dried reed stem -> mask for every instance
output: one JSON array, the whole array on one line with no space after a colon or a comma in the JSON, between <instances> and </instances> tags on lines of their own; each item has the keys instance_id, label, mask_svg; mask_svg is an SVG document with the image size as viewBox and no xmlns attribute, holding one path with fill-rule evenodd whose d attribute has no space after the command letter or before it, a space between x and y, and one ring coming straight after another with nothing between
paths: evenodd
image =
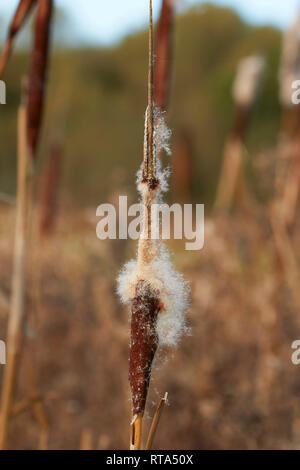
<instances>
[{"instance_id":1,"label":"dried reed stem","mask_svg":"<svg viewBox=\"0 0 300 470\"><path fill-rule=\"evenodd\" d=\"M88 428L84 428L81 434L80 443L80 450L92 450L93 448L93 435L92 430Z\"/></svg>"},{"instance_id":2,"label":"dried reed stem","mask_svg":"<svg viewBox=\"0 0 300 470\"><path fill-rule=\"evenodd\" d=\"M232 130L226 142L225 147L222 166L217 193L215 205L217 209L227 210L233 205L234 199L238 194L239 190L244 200L249 201L243 166L243 148L245 143L245 139L260 82L264 65L264 61L261 57L252 56L246 58L240 62L238 71L234 85L234 97L236 104L235 117Z\"/></svg>"},{"instance_id":3,"label":"dried reed stem","mask_svg":"<svg viewBox=\"0 0 300 470\"><path fill-rule=\"evenodd\" d=\"M130 450L140 450L142 446L142 432L143 414L139 413L141 414L136 414L133 418L131 424L131 435L130 446Z\"/></svg>"},{"instance_id":4,"label":"dried reed stem","mask_svg":"<svg viewBox=\"0 0 300 470\"><path fill-rule=\"evenodd\" d=\"M167 391L164 396L160 401L155 412L151 425L148 437L145 448L145 450L151 450L156 432L156 431L158 427L163 410L167 402L168 395Z\"/></svg>"},{"instance_id":5,"label":"dried reed stem","mask_svg":"<svg viewBox=\"0 0 300 470\"><path fill-rule=\"evenodd\" d=\"M233 133L229 136L225 144L224 150L223 163L220 176L215 205L216 209L228 210L232 207L237 190L238 185L245 185L243 168L244 162L243 163L244 147L244 138L247 126L248 119L246 119L247 113L239 109L234 125Z\"/></svg>"},{"instance_id":6,"label":"dried reed stem","mask_svg":"<svg viewBox=\"0 0 300 470\"><path fill-rule=\"evenodd\" d=\"M14 16L8 31L8 37L6 42L2 53L0 59L0 79L3 74L11 53L14 42L15 37L23 25L29 14L32 8L37 0L20 0Z\"/></svg>"},{"instance_id":7,"label":"dried reed stem","mask_svg":"<svg viewBox=\"0 0 300 470\"><path fill-rule=\"evenodd\" d=\"M24 301L25 303L25 266L26 244L27 184L28 158L26 132L26 121L27 117L26 104L23 96L22 102L19 108L18 115L18 167L16 221L15 236L14 261L12 284L11 310L8 322L7 342L8 346L7 363L4 373L1 403L0 436L0 450L4 449L6 445L8 423L16 377L22 343L22 330L25 314Z\"/></svg>"},{"instance_id":8,"label":"dried reed stem","mask_svg":"<svg viewBox=\"0 0 300 470\"><path fill-rule=\"evenodd\" d=\"M225 144L223 164L217 192L217 196L215 204L215 209L229 210L233 203L236 192L236 183L243 178L243 160L244 146L241 140L229 138Z\"/></svg>"}]
</instances>

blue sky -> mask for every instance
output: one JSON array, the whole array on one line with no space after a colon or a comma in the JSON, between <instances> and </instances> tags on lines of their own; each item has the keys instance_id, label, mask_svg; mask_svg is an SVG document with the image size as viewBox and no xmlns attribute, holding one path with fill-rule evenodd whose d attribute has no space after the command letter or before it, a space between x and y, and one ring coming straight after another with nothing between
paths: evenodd
<instances>
[{"instance_id":1,"label":"blue sky","mask_svg":"<svg viewBox=\"0 0 300 470\"><path fill-rule=\"evenodd\" d=\"M130 32L143 28L146 24L148 15L148 0L56 0L58 6L63 8L68 15L76 33L76 37L88 43L95 44L108 44L116 42ZM235 8L241 15L246 20L251 23L258 24L272 24L284 29L289 25L300 8L300 0L216 0L211 3L219 5L229 6ZM6 21L10 17L15 8L19 0L0 0L0 17L4 17ZM180 9L194 5L204 3L200 0L176 0ZM161 0L153 0L154 15L157 17L160 8Z\"/></svg>"}]
</instances>

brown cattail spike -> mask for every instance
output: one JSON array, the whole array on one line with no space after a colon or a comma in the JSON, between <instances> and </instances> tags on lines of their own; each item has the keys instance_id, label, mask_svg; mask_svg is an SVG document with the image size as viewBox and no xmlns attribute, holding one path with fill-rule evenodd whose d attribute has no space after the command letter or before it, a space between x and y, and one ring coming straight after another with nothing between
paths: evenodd
<instances>
[{"instance_id":1,"label":"brown cattail spike","mask_svg":"<svg viewBox=\"0 0 300 470\"><path fill-rule=\"evenodd\" d=\"M53 9L53 0L39 0L35 29L34 47L29 78L29 86L27 132L29 149L32 157L35 159L41 123L43 110L47 68L51 21Z\"/></svg>"},{"instance_id":2,"label":"brown cattail spike","mask_svg":"<svg viewBox=\"0 0 300 470\"><path fill-rule=\"evenodd\" d=\"M35 4L37 0L20 0L14 16L9 28L7 40L0 58L0 79L3 74L11 53L15 37L23 25L29 14L32 8Z\"/></svg>"},{"instance_id":3,"label":"brown cattail spike","mask_svg":"<svg viewBox=\"0 0 300 470\"><path fill-rule=\"evenodd\" d=\"M170 75L172 59L173 31L173 11L174 9L172 0L163 0L161 12L158 27L156 43L156 61L154 85L154 103L161 109L165 111L167 107L170 89Z\"/></svg>"},{"instance_id":4,"label":"brown cattail spike","mask_svg":"<svg viewBox=\"0 0 300 470\"><path fill-rule=\"evenodd\" d=\"M149 285L146 281L139 281L136 288L136 295L132 302L131 313L132 311L131 326L131 339L130 354L129 377L132 395L132 399L133 415L143 414L144 412L147 394L150 380L152 363L158 344L158 340L156 330L156 323L158 314L160 310L160 302L157 294Z\"/></svg>"},{"instance_id":5,"label":"brown cattail spike","mask_svg":"<svg viewBox=\"0 0 300 470\"><path fill-rule=\"evenodd\" d=\"M20 28L21 28L29 14L32 8L37 1L38 0L20 0L18 6L11 24L9 30L9 38L13 38L18 32Z\"/></svg>"}]
</instances>

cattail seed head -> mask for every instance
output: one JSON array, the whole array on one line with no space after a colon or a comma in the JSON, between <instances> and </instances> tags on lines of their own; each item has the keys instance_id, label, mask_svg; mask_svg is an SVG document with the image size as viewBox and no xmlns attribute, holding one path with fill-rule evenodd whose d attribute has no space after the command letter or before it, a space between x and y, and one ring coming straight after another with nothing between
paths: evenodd
<instances>
[{"instance_id":1,"label":"cattail seed head","mask_svg":"<svg viewBox=\"0 0 300 470\"><path fill-rule=\"evenodd\" d=\"M161 164L159 159L156 166L156 175L157 183L154 189L148 182L143 180L143 173L142 168L138 173L137 185L141 195L143 210L143 224L138 246L138 252L137 259L131 261L124 266L118 278L118 293L122 301L130 306L131 318L130 373L130 381L132 393L133 414L143 413L151 374L152 362L158 345L176 346L182 336L187 330L185 320L185 314L189 306L189 286L181 274L177 273L173 266L166 248L160 239L153 239L151 235L152 231L158 233L157 221L151 219L151 206L162 203L162 195L168 188L167 179L169 172L161 170ZM170 134L160 113L156 113L154 124L154 147L160 150L162 145L170 151L168 141Z\"/></svg>"},{"instance_id":2,"label":"cattail seed head","mask_svg":"<svg viewBox=\"0 0 300 470\"><path fill-rule=\"evenodd\" d=\"M131 317L131 335L129 377L132 395L132 410L135 418L139 424L144 413L154 356L159 344L176 344L185 328L184 315L188 305L188 287L180 274L176 273L169 259L168 252L160 240L152 237L152 233L159 233L158 221L153 218L152 210L153 204L160 204L162 199L162 193L167 191L166 172L162 171L158 156L163 147L170 155L169 139L171 134L165 123L163 114L153 103L153 43L152 20L152 0L150 1L149 42L148 85L148 104L145 116L144 143L144 150L142 167L138 174L137 186L140 193L143 212L142 228L139 241L137 259L127 263L121 272L118 279L118 292L123 302L130 305ZM132 446L136 449L136 441L140 442L140 432L133 436Z\"/></svg>"}]
</instances>

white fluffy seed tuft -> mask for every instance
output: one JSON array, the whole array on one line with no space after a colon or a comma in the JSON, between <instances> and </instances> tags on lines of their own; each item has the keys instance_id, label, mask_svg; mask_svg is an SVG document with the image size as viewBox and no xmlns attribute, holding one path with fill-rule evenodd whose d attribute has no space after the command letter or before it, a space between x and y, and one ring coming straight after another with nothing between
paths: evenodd
<instances>
[{"instance_id":1,"label":"white fluffy seed tuft","mask_svg":"<svg viewBox=\"0 0 300 470\"><path fill-rule=\"evenodd\" d=\"M155 106L154 113L154 136L155 156L157 157L163 149L169 155L171 155L170 142L171 135L172 133L166 124L164 114L165 116L165 112L160 110L161 109Z\"/></svg>"},{"instance_id":2,"label":"white fluffy seed tuft","mask_svg":"<svg viewBox=\"0 0 300 470\"><path fill-rule=\"evenodd\" d=\"M162 305L162 309L158 316L157 327L157 332L159 340L159 344L164 345L173 346L177 345L182 335L187 331L185 319L185 315L189 307L189 296L190 290L189 283L185 281L182 275L175 270L170 259L168 252L163 244L159 241L157 254L151 264L141 264L134 260L129 261L124 267L120 273L118 279L118 293L123 303L128 304L132 301L136 294L136 286L139 280L146 280L148 285L157 291Z\"/></svg>"}]
</instances>

